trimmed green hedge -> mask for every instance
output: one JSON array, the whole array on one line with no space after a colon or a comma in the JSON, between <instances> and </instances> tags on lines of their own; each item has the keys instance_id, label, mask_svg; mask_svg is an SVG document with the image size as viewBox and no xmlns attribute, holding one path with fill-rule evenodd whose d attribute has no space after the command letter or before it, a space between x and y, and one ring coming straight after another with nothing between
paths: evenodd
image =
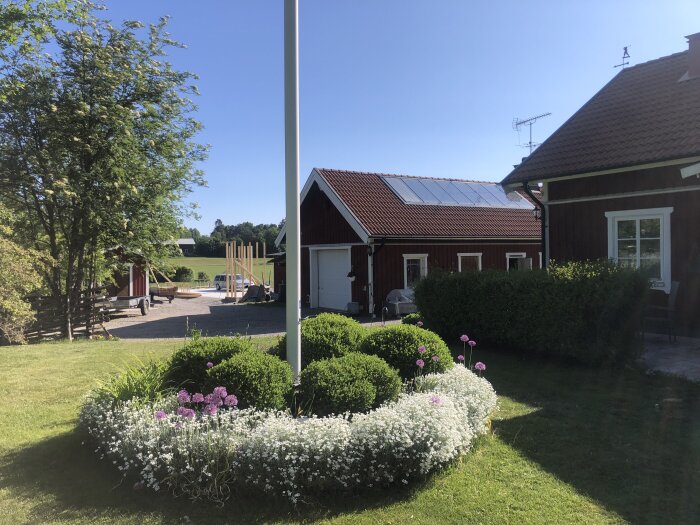
<instances>
[{"instance_id":1,"label":"trimmed green hedge","mask_svg":"<svg viewBox=\"0 0 700 525\"><path fill-rule=\"evenodd\" d=\"M606 261L598 262L577 262L559 266L553 265L545 271L527 271L507 272L491 271L458 273L432 272L416 286L415 300L428 325L448 341L458 342L460 334L466 333L480 344L520 351L555 355L593 364L623 359L631 355L639 346L636 336L640 329L641 314L648 287L647 281L641 273L620 267Z\"/></svg>"},{"instance_id":2,"label":"trimmed green hedge","mask_svg":"<svg viewBox=\"0 0 700 525\"><path fill-rule=\"evenodd\" d=\"M402 383L397 371L393 369L383 360L375 356L351 352L342 357L320 360L312 363L301 373L302 407L311 407L311 411L320 416L350 412L365 412L382 404L387 401L393 401L397 399L401 389Z\"/></svg>"},{"instance_id":3,"label":"trimmed green hedge","mask_svg":"<svg viewBox=\"0 0 700 525\"><path fill-rule=\"evenodd\" d=\"M375 355L383 359L392 367L397 369L402 378L407 379L414 378L419 370L416 364L417 359L422 359L426 363L422 373L443 372L454 365L450 351L444 341L436 334L430 331L413 325L399 324L372 330L363 340L360 346L360 351L366 354ZM421 354L417 351L420 346L426 346L426 352ZM433 356L437 357L436 361L432 360Z\"/></svg>"},{"instance_id":4,"label":"trimmed green hedge","mask_svg":"<svg viewBox=\"0 0 700 525\"><path fill-rule=\"evenodd\" d=\"M304 320L301 324L302 369L315 360L341 356L356 350L367 332L363 326L353 319L343 315L331 313L322 313L315 317ZM286 335L281 338L278 347L278 353L282 359L286 359Z\"/></svg>"}]
</instances>

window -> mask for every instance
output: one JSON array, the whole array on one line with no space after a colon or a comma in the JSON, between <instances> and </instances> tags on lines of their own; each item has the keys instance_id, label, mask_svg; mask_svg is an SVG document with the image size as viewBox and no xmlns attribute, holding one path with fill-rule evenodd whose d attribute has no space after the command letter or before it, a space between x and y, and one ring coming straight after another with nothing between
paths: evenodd
<instances>
[{"instance_id":1,"label":"window","mask_svg":"<svg viewBox=\"0 0 700 525\"><path fill-rule=\"evenodd\" d=\"M458 272L471 271L482 271L482 253L481 252L477 253L457 253L458 261Z\"/></svg>"},{"instance_id":2,"label":"window","mask_svg":"<svg viewBox=\"0 0 700 525\"><path fill-rule=\"evenodd\" d=\"M670 218L673 208L658 208L652 209L613 211L604 213L608 221L608 257L624 266L642 270L648 277L653 287L663 289L666 293L670 293L671 277L670 272L671 264L670 241Z\"/></svg>"},{"instance_id":3,"label":"window","mask_svg":"<svg viewBox=\"0 0 700 525\"><path fill-rule=\"evenodd\" d=\"M404 264L404 288L414 288L416 284L419 280L427 275L427 260L428 254L403 254Z\"/></svg>"},{"instance_id":4,"label":"window","mask_svg":"<svg viewBox=\"0 0 700 525\"><path fill-rule=\"evenodd\" d=\"M507 271L516 270L532 270L532 259L526 257L526 252L506 252L506 267Z\"/></svg>"}]
</instances>

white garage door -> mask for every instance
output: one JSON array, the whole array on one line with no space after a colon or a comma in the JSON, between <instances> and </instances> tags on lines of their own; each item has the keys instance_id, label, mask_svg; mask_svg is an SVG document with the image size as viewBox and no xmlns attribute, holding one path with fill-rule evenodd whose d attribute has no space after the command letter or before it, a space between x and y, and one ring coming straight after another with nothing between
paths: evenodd
<instances>
[{"instance_id":1,"label":"white garage door","mask_svg":"<svg viewBox=\"0 0 700 525\"><path fill-rule=\"evenodd\" d=\"M336 310L347 310L347 305L350 300L350 288L347 275L350 270L349 254L347 250L327 249L329 250L318 250L317 270L318 282L318 307Z\"/></svg>"}]
</instances>

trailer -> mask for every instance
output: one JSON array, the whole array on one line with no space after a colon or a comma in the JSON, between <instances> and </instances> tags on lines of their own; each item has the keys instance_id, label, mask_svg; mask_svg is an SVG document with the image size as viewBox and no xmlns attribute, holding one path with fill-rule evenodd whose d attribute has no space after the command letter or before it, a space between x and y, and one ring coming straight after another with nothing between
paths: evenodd
<instances>
[{"instance_id":1,"label":"trailer","mask_svg":"<svg viewBox=\"0 0 700 525\"><path fill-rule=\"evenodd\" d=\"M105 302L104 310L103 311L108 314L120 311L124 311L132 309L139 309L143 316L147 315L150 309L150 300L149 296L118 296L116 297L108 297Z\"/></svg>"}]
</instances>

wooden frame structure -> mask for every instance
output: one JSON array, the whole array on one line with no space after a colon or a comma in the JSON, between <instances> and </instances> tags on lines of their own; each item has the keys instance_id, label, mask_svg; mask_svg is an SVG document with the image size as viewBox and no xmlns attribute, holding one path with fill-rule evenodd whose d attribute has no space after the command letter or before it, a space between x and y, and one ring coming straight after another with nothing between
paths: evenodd
<instances>
[{"instance_id":1,"label":"wooden frame structure","mask_svg":"<svg viewBox=\"0 0 700 525\"><path fill-rule=\"evenodd\" d=\"M254 247L250 241L247 245L233 241L227 241L225 245L226 251L226 299L239 303L239 297L237 292L235 278L236 274L240 274L244 280L249 279L249 285L254 285L260 283L264 285L265 281L264 269L261 278L255 276L253 265L254 260L258 259L259 251L259 243L256 242ZM266 250L266 246L263 241L263 260L265 260ZM241 298L244 294L244 290L241 290Z\"/></svg>"}]
</instances>

